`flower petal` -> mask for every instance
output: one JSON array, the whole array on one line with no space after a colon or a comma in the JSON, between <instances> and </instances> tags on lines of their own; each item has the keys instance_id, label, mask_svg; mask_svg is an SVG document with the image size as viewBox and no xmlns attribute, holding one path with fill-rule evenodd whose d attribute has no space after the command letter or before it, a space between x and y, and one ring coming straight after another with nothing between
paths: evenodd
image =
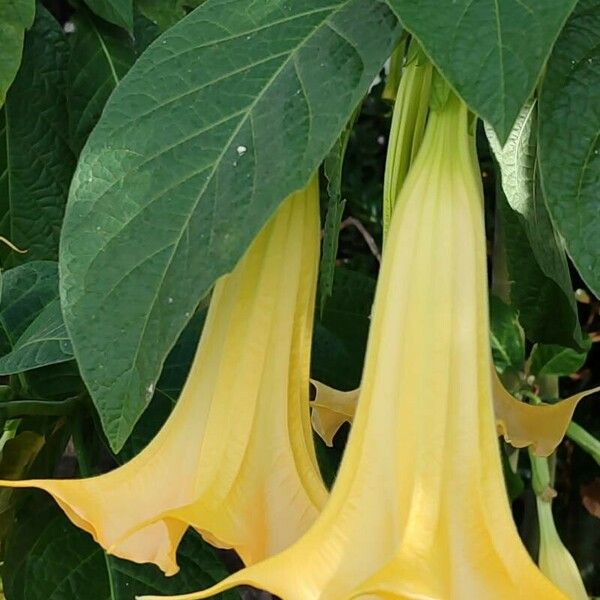
<instances>
[{"instance_id":1,"label":"flower petal","mask_svg":"<svg viewBox=\"0 0 600 600\"><path fill-rule=\"evenodd\" d=\"M311 416L313 429L323 440L327 446L333 446L333 439L340 428L346 422L351 423L355 414L360 388L349 391L340 391L311 378L311 383L316 389L315 399L311 402L312 412Z\"/></svg>"},{"instance_id":2,"label":"flower petal","mask_svg":"<svg viewBox=\"0 0 600 600\"><path fill-rule=\"evenodd\" d=\"M503 436L507 442L518 448L533 446L534 453L540 456L549 456L561 442L570 423L575 409L580 401L587 396L600 391L600 387L587 390L560 401L555 404L546 404L532 405L517 399L505 389L496 372L493 368L494 404L498 434Z\"/></svg>"},{"instance_id":3,"label":"flower petal","mask_svg":"<svg viewBox=\"0 0 600 600\"><path fill-rule=\"evenodd\" d=\"M70 519L111 553L134 562L153 562L169 576L177 572L176 548L189 525L195 528L208 540L223 547L234 547L247 565L281 550L297 539L316 518L328 495L319 473L311 435L309 411L309 361L319 245L318 186L316 177L308 187L285 202L265 227L232 273L220 279L214 290L206 323L190 373L175 409L155 439L131 462L105 475L78 480L0 481L3 486L40 488L52 494Z\"/></svg>"}]
</instances>

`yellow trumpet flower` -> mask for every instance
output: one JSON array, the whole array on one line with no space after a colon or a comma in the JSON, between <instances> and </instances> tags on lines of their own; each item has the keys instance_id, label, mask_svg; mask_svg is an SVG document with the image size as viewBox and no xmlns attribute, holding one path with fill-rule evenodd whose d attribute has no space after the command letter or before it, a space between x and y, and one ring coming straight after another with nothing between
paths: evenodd
<instances>
[{"instance_id":1,"label":"yellow trumpet flower","mask_svg":"<svg viewBox=\"0 0 600 600\"><path fill-rule=\"evenodd\" d=\"M314 522L328 495L317 468L309 416L309 362L319 250L318 184L316 176L307 188L286 200L255 240L234 271L217 281L206 322L191 370L176 407L158 436L131 462L105 475L78 480L1 481L4 486L41 488L52 494L69 518L111 553L138 563L153 562L169 575L177 573L176 548L189 525L217 546L234 548L248 565L288 547Z\"/></svg>"},{"instance_id":2,"label":"yellow trumpet flower","mask_svg":"<svg viewBox=\"0 0 600 600\"><path fill-rule=\"evenodd\" d=\"M357 413L334 489L320 517L301 539L280 554L237 572L208 590L170 598L197 600L244 583L266 590L286 600L346 600L359 597L406 600L565 600L565 596L542 575L520 541L511 514L503 480L493 410L487 298L486 253L481 189L467 107L451 93L443 107L432 111L420 151L401 190L392 219L378 284Z\"/></svg>"}]
</instances>

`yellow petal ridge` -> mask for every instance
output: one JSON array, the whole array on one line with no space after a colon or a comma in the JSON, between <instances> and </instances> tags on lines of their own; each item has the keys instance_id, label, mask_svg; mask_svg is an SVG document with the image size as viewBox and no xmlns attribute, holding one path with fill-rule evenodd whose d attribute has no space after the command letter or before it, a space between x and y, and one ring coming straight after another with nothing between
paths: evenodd
<instances>
[{"instance_id":1,"label":"yellow petal ridge","mask_svg":"<svg viewBox=\"0 0 600 600\"><path fill-rule=\"evenodd\" d=\"M328 497L319 473L313 446L309 410L309 365L319 247L318 181L315 176L309 186L286 200L257 237L234 271L217 281L199 346L181 396L165 426L148 446L129 463L105 475L79 480L1 481L0 485L15 487L38 487L52 494L67 516L78 526L90 533L98 543L115 555L139 563L153 562L169 576L177 572L176 549L188 526L194 527L210 542L235 549L248 565L286 548L312 524Z\"/></svg>"},{"instance_id":2,"label":"yellow petal ridge","mask_svg":"<svg viewBox=\"0 0 600 600\"><path fill-rule=\"evenodd\" d=\"M566 600L565 596L541 573L522 545L513 521L503 479L493 411L487 294L486 251L481 186L472 157L474 140L469 134L469 116L465 105L451 94L441 109L432 111L420 151L400 192L392 219L377 288L359 402L340 470L327 505L312 527L294 544L281 553L238 572L210 589L173 598L180 600L198 600L244 583L266 590L285 600L346 600L357 597L402 600Z\"/></svg>"}]
</instances>

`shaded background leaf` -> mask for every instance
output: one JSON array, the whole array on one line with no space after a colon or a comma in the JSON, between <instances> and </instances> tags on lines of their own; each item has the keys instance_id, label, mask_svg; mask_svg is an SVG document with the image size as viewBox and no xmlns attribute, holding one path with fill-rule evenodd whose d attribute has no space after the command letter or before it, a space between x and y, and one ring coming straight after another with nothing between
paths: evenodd
<instances>
[{"instance_id":1,"label":"shaded background leaf","mask_svg":"<svg viewBox=\"0 0 600 600\"><path fill-rule=\"evenodd\" d=\"M14 344L12 351L0 358L0 375L6 375L15 374L49 365L73 360L73 351L63 319L59 299L57 298L45 306L42 310Z\"/></svg>"},{"instance_id":2,"label":"shaded background leaf","mask_svg":"<svg viewBox=\"0 0 600 600\"><path fill-rule=\"evenodd\" d=\"M143 15L157 25L163 31L167 29L179 21L191 11L201 5L206 0L137 0L136 6Z\"/></svg>"},{"instance_id":3,"label":"shaded background leaf","mask_svg":"<svg viewBox=\"0 0 600 600\"><path fill-rule=\"evenodd\" d=\"M371 307L375 290L375 280L367 275L339 267L335 272L332 294L315 326L312 350L311 369L312 377L330 386L344 390L350 390L359 387L370 320Z\"/></svg>"},{"instance_id":4,"label":"shaded background leaf","mask_svg":"<svg viewBox=\"0 0 600 600\"><path fill-rule=\"evenodd\" d=\"M6 271L3 275L3 288L0 303L0 351L3 355L12 350L21 336L47 305L58 298L58 266L56 262L50 261L34 261Z\"/></svg>"},{"instance_id":5,"label":"shaded background leaf","mask_svg":"<svg viewBox=\"0 0 600 600\"><path fill-rule=\"evenodd\" d=\"M69 138L74 152L79 153L92 129L100 116L106 101L112 91L134 62L135 58L133 40L125 31L102 21L84 10L80 10L71 19L75 31L69 36L70 48L67 78L67 92L69 119Z\"/></svg>"},{"instance_id":6,"label":"shaded background leaf","mask_svg":"<svg viewBox=\"0 0 600 600\"><path fill-rule=\"evenodd\" d=\"M519 371L523 369L525 358L525 341L523 332L518 319L518 312L495 295L490 295L490 324L491 344L493 360L497 370L501 373L509 369Z\"/></svg>"},{"instance_id":7,"label":"shaded background leaf","mask_svg":"<svg viewBox=\"0 0 600 600\"><path fill-rule=\"evenodd\" d=\"M530 357L530 365L529 369L530 373L536 376L565 376L575 372L583 366L587 356L587 352L578 352L572 349L557 345L537 344L533 347Z\"/></svg>"},{"instance_id":8,"label":"shaded background leaf","mask_svg":"<svg viewBox=\"0 0 600 600\"><path fill-rule=\"evenodd\" d=\"M0 303L0 356L9 354L18 344L20 339L41 314L46 311L49 304L58 305L58 274L57 263L52 261L33 261L4 272L3 283L3 291ZM24 374L20 372L12 382L15 394L36 398L56 398L74 395L83 391L83 384L76 364L71 357L71 361L33 369ZM66 354L70 354L63 339L60 343Z\"/></svg>"},{"instance_id":9,"label":"shaded background leaf","mask_svg":"<svg viewBox=\"0 0 600 600\"><path fill-rule=\"evenodd\" d=\"M565 345L581 352L585 345L579 323L577 309L566 257L552 226L538 186L536 202L531 204L526 219L509 205L501 189L497 190L496 199L499 221L507 241L505 248L507 270L510 282L510 301L519 312L519 318L529 341Z\"/></svg>"},{"instance_id":10,"label":"shaded background leaf","mask_svg":"<svg viewBox=\"0 0 600 600\"><path fill-rule=\"evenodd\" d=\"M40 4L33 27L26 34L21 66L0 113L0 233L22 250L27 250L26 254L10 253L4 245L0 245L0 258L4 264L16 264L37 259L57 259L59 236L70 182L74 167L74 159L67 143L67 110L64 88L67 46L61 27Z\"/></svg>"},{"instance_id":11,"label":"shaded background leaf","mask_svg":"<svg viewBox=\"0 0 600 600\"><path fill-rule=\"evenodd\" d=\"M93 12L100 17L113 24L123 28L131 32L133 29L133 0L85 0L86 3Z\"/></svg>"},{"instance_id":12,"label":"shaded background leaf","mask_svg":"<svg viewBox=\"0 0 600 600\"><path fill-rule=\"evenodd\" d=\"M35 14L35 0L13 0L9 2L5 1L0 4L0 106L4 103L6 93L18 71L22 53L24 31L32 25Z\"/></svg>"}]
</instances>

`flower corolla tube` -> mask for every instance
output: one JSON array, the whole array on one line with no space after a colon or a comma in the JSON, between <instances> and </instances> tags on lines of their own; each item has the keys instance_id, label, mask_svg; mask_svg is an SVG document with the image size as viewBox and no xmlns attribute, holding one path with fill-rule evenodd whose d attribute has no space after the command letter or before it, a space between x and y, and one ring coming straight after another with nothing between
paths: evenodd
<instances>
[{"instance_id":1,"label":"flower corolla tube","mask_svg":"<svg viewBox=\"0 0 600 600\"><path fill-rule=\"evenodd\" d=\"M1 481L2 486L37 487L50 492L71 520L112 554L139 563L156 563L168 576L177 572L176 548L189 525L215 545L235 549L246 564L252 564L289 546L312 524L328 497L316 463L309 414L309 364L320 237L317 177L305 189L287 199L263 229L234 270L217 281L196 356L178 402L160 433L138 456L120 468L100 476L76 480Z\"/></svg>"},{"instance_id":2,"label":"flower corolla tube","mask_svg":"<svg viewBox=\"0 0 600 600\"><path fill-rule=\"evenodd\" d=\"M522 544L513 521L504 484L493 409L487 294L486 257L482 193L472 134L473 123L465 105L451 93L446 101L430 114L421 148L399 193L387 239L376 294L357 413L331 497L315 523L296 543L277 555L237 572L208 590L175 597L179 600L198 600L244 583L269 592L285 600L348 600L356 597L402 600L565 600L565 596L539 571Z\"/></svg>"}]
</instances>

